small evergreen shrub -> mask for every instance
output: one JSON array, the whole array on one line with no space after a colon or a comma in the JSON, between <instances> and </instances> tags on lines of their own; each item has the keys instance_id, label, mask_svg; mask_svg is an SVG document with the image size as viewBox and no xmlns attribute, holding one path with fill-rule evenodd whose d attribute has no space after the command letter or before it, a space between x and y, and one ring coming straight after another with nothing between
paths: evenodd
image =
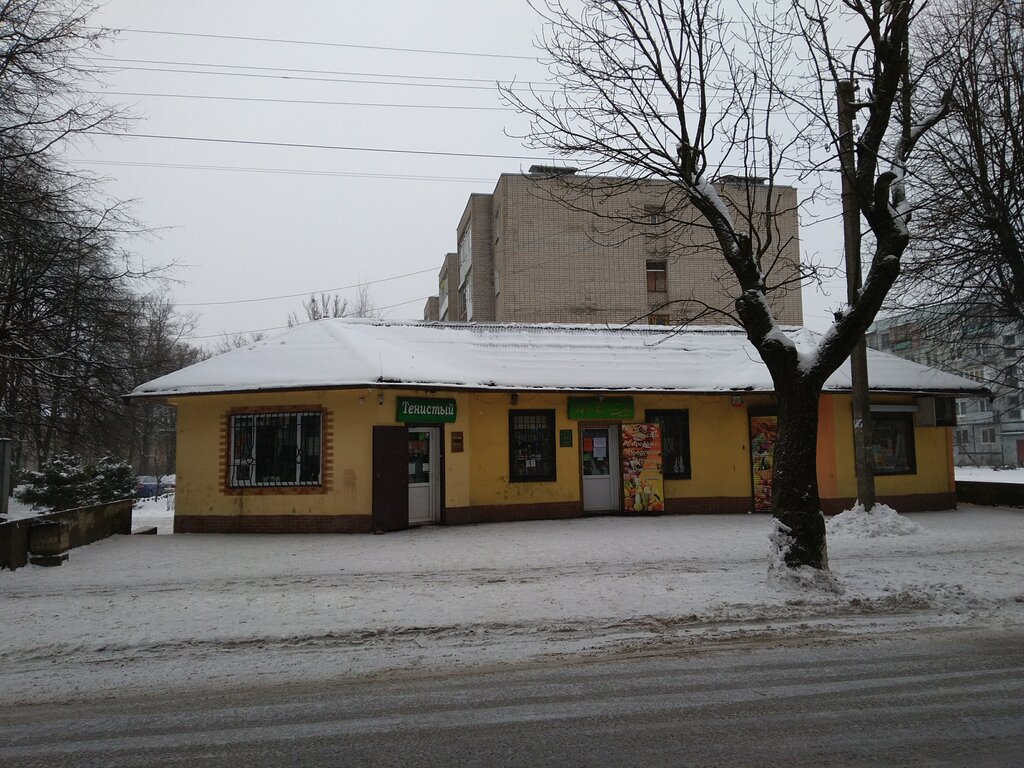
<instances>
[{"instance_id":1,"label":"small evergreen shrub","mask_svg":"<svg viewBox=\"0 0 1024 768\"><path fill-rule=\"evenodd\" d=\"M23 485L15 495L19 500L36 508L62 510L133 497L136 481L131 465L108 455L95 464L82 465L80 457L65 453L51 457L38 472L26 472L22 479Z\"/></svg>"}]
</instances>

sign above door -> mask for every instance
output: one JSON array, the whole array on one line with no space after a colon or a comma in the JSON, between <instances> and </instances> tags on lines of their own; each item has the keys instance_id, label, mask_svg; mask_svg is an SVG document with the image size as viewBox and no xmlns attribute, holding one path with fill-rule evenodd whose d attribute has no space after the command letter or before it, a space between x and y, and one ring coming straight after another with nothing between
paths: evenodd
<instances>
[{"instance_id":1,"label":"sign above door","mask_svg":"<svg viewBox=\"0 0 1024 768\"><path fill-rule=\"evenodd\" d=\"M628 420L634 418L634 403L632 397L569 397L568 402L568 418L576 420Z\"/></svg>"},{"instance_id":2,"label":"sign above door","mask_svg":"<svg viewBox=\"0 0 1024 768\"><path fill-rule=\"evenodd\" d=\"M410 398L398 397L397 402L397 408L396 421L404 423L451 423L455 421L457 413L455 400L448 398Z\"/></svg>"}]
</instances>

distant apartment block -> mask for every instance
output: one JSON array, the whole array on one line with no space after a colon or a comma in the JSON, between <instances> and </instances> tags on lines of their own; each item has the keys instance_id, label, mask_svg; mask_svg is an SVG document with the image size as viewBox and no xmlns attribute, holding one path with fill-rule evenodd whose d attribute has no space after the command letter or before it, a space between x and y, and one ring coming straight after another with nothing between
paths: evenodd
<instances>
[{"instance_id":1,"label":"distant apartment block","mask_svg":"<svg viewBox=\"0 0 1024 768\"><path fill-rule=\"evenodd\" d=\"M1024 363L1020 357L1024 336L1014 329L983 318L963 318L932 310L905 313L876 320L866 337L867 346L926 365L962 375L986 384L993 397L957 398L956 403L956 425L954 429L954 460L957 466L1024 466Z\"/></svg>"},{"instance_id":2,"label":"distant apartment block","mask_svg":"<svg viewBox=\"0 0 1024 768\"><path fill-rule=\"evenodd\" d=\"M572 168L533 167L528 174L501 174L492 193L471 195L456 229L456 252L446 255L439 274L436 315L431 303L424 310L425 319L457 322L652 323L656 324L729 323L728 318L716 310L732 311L738 287L711 231L674 185L653 181L623 186L622 180L578 176ZM760 179L728 178L716 183L723 199L765 201L768 194L775 196L774 216L760 215L751 230L770 244L762 266L769 274L770 300L780 324L800 325L804 321L798 276L799 244L796 191L790 187L770 187Z\"/></svg>"}]
</instances>

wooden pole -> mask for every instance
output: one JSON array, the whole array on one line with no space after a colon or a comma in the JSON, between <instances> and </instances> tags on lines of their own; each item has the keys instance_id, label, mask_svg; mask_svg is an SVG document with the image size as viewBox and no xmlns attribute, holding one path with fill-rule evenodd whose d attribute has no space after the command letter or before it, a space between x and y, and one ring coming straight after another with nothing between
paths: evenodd
<instances>
[{"instance_id":1,"label":"wooden pole","mask_svg":"<svg viewBox=\"0 0 1024 768\"><path fill-rule=\"evenodd\" d=\"M847 280L847 302L852 306L859 296L862 288L860 214L855 187L856 164L853 129L855 85L851 79L837 83L839 147L842 183L842 207L844 227L844 246ZM865 340L862 334L850 356L851 369L855 460L858 499L868 512L875 504L875 489L871 442L870 404Z\"/></svg>"}]
</instances>

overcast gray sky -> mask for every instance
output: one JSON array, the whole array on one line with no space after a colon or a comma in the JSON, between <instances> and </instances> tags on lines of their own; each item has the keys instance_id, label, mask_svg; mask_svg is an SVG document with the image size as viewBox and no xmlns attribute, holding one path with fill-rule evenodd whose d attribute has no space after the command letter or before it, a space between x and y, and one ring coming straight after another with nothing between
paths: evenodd
<instances>
[{"instance_id":1,"label":"overcast gray sky","mask_svg":"<svg viewBox=\"0 0 1024 768\"><path fill-rule=\"evenodd\" d=\"M140 117L131 139L98 138L73 154L72 160L111 179L108 188L116 197L134 199L137 218L157 234L132 246L148 264L177 264L173 294L181 310L198 314L197 341L207 342L220 334L283 327L289 312L300 308L302 296L373 280L372 298L391 317L420 318L425 297L436 292L436 273L444 254L455 249L455 229L469 193L491 191L499 173L522 171L541 157L506 135L525 131L521 117L501 107L494 81L542 81L546 73L534 59L539 22L524 0L381 0L377 2L248 0L110 0L94 21L123 31L102 51L110 100L129 105ZM837 221L802 228L803 249L835 262L839 240ZM805 320L812 328L827 326L827 308L839 300L805 289ZM289 294L296 296L264 301L246 301ZM314 145L300 147L237 142ZM453 152L491 157L458 157Z\"/></svg>"}]
</instances>

